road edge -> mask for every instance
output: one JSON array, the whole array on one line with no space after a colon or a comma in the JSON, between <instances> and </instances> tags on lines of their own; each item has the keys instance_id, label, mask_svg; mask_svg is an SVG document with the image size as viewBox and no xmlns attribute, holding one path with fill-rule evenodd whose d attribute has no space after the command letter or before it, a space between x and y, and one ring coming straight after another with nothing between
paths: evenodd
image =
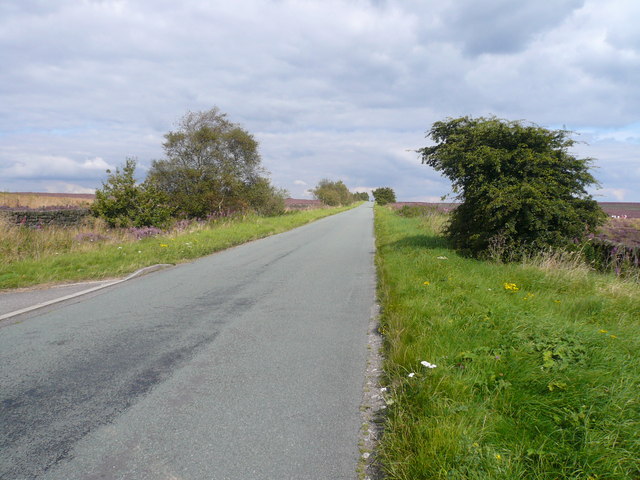
<instances>
[{"instance_id":1,"label":"road edge","mask_svg":"<svg viewBox=\"0 0 640 480\"><path fill-rule=\"evenodd\" d=\"M156 271L175 266L173 264L157 264L142 268L123 278L118 279L90 288L51 300L0 315L0 322L7 320L16 316L31 312L48 306L68 300L109 287L119 284L140 276Z\"/></svg>"}]
</instances>

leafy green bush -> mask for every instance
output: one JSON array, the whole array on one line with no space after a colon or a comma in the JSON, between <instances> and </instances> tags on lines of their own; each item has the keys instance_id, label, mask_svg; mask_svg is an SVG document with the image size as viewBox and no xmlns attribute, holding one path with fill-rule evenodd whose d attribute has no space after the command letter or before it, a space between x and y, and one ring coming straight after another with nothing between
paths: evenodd
<instances>
[{"instance_id":1,"label":"leafy green bush","mask_svg":"<svg viewBox=\"0 0 640 480\"><path fill-rule=\"evenodd\" d=\"M419 150L424 163L443 173L452 181L454 191L462 202L452 213L446 236L460 252L477 256L485 254L492 244L499 243L512 259L515 252L523 253L553 247L564 247L584 239L605 221L606 215L586 191L586 187L598 183L589 172L590 158L579 159L567 152L574 143L566 130L549 130L532 124L491 118L477 118L462 117L434 123L428 135L436 144Z\"/></svg>"},{"instance_id":2,"label":"leafy green bush","mask_svg":"<svg viewBox=\"0 0 640 480\"><path fill-rule=\"evenodd\" d=\"M151 185L147 184L137 185L134 177L136 164L134 159L128 158L121 170L117 167L114 173L107 169L108 177L101 189L96 190L96 198L91 208L92 213L96 216L102 218L112 227L138 227L151 226L160 227L165 226L171 218L173 209L167 205L167 197Z\"/></svg>"},{"instance_id":3,"label":"leafy green bush","mask_svg":"<svg viewBox=\"0 0 640 480\"><path fill-rule=\"evenodd\" d=\"M396 202L396 198L395 193L393 189L389 187L380 187L380 188L373 190L372 194L376 203L380 205L383 205Z\"/></svg>"}]
</instances>

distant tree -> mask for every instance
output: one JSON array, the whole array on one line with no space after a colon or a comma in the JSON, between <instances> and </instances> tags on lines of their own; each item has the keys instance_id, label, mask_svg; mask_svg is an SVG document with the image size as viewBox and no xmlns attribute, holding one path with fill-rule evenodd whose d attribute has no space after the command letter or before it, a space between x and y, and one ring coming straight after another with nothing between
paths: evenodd
<instances>
[{"instance_id":1,"label":"distant tree","mask_svg":"<svg viewBox=\"0 0 640 480\"><path fill-rule=\"evenodd\" d=\"M384 205L388 203L392 203L396 202L395 192L392 188L388 187L381 187L372 191L373 196L376 203L380 205Z\"/></svg>"},{"instance_id":2,"label":"distant tree","mask_svg":"<svg viewBox=\"0 0 640 480\"><path fill-rule=\"evenodd\" d=\"M268 206L277 204L282 193L271 186L261 163L257 142L253 136L239 125L228 120L227 116L215 107L208 111L187 113L180 121L177 129L166 134L164 145L166 159L154 161L146 180L168 196L170 202L182 215L190 217L203 217L215 212L253 208L257 210L274 210Z\"/></svg>"},{"instance_id":3,"label":"distant tree","mask_svg":"<svg viewBox=\"0 0 640 480\"><path fill-rule=\"evenodd\" d=\"M108 176L101 189L96 190L96 198L91 208L93 214L104 219L110 227L134 227L151 226L162 227L170 220L173 209L167 205L167 196L151 185L144 183L140 185L136 184L135 175L136 161L129 157L120 171L118 167L114 173L107 169Z\"/></svg>"},{"instance_id":4,"label":"distant tree","mask_svg":"<svg viewBox=\"0 0 640 480\"><path fill-rule=\"evenodd\" d=\"M446 234L455 247L473 255L484 254L491 245L501 244L510 253L550 247L561 247L580 239L596 229L607 218L596 202L586 193L586 187L598 183L589 172L590 158L579 159L567 152L574 143L566 130L550 130L531 124L494 118L478 118L462 117L434 123L428 135L436 144L419 150L423 163L441 172L453 182L453 189L462 203L452 212Z\"/></svg>"},{"instance_id":5,"label":"distant tree","mask_svg":"<svg viewBox=\"0 0 640 480\"><path fill-rule=\"evenodd\" d=\"M315 198L330 206L345 205L351 204L354 201L353 196L346 186L341 180L333 181L326 179L321 179L315 189L311 190L311 191Z\"/></svg>"},{"instance_id":6,"label":"distant tree","mask_svg":"<svg viewBox=\"0 0 640 480\"><path fill-rule=\"evenodd\" d=\"M369 201L369 194L366 192L357 192L353 194L354 199L358 201Z\"/></svg>"}]
</instances>

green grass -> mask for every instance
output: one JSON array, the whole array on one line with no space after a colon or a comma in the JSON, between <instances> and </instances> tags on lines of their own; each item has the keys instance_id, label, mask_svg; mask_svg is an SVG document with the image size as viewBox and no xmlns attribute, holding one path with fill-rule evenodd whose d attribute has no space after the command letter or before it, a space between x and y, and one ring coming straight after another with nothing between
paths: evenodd
<instances>
[{"instance_id":1,"label":"green grass","mask_svg":"<svg viewBox=\"0 0 640 480\"><path fill-rule=\"evenodd\" d=\"M463 258L451 251L432 226L442 219L405 218L376 206L377 264L379 275L379 294L382 308L381 328L385 336L385 373L388 386L388 416L379 456L390 479L509 479L640 479L640 285L633 283L552 262L553 267L542 268L545 263L504 265ZM422 360L438 365L432 369L420 365ZM505 284L516 284L514 289L505 288Z\"/></svg>"},{"instance_id":2,"label":"green grass","mask_svg":"<svg viewBox=\"0 0 640 480\"><path fill-rule=\"evenodd\" d=\"M342 207L293 212L278 217L264 217L252 216L216 223L187 232L134 240L122 232L114 232L110 241L90 243L72 239L80 230L73 230L72 234L61 229L56 230L46 229L40 231L14 227L6 227L0 231L0 252L6 252L0 263L0 289L24 287L40 284L118 277L150 265L162 263L174 264L190 260L250 241L286 231L318 219L347 210L352 207Z\"/></svg>"}]
</instances>

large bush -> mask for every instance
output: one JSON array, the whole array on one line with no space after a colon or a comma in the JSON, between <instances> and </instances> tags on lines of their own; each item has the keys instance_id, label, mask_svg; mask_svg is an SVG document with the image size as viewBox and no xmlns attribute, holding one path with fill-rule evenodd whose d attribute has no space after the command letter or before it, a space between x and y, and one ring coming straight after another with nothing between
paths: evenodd
<instances>
[{"instance_id":1,"label":"large bush","mask_svg":"<svg viewBox=\"0 0 640 480\"><path fill-rule=\"evenodd\" d=\"M103 218L110 227L142 227L149 226L164 227L170 219L174 209L167 205L167 198L165 194L146 182L141 185L136 184L135 176L136 161L132 159L127 159L122 169L116 168L115 173L107 169L108 177L101 189L96 190L96 197L91 209L94 215Z\"/></svg>"},{"instance_id":2,"label":"large bush","mask_svg":"<svg viewBox=\"0 0 640 480\"><path fill-rule=\"evenodd\" d=\"M396 202L396 198L395 193L393 189L389 187L381 187L372 191L373 196L376 203L380 205L385 205L389 203L393 203Z\"/></svg>"},{"instance_id":3,"label":"large bush","mask_svg":"<svg viewBox=\"0 0 640 480\"><path fill-rule=\"evenodd\" d=\"M586 191L586 187L598 183L588 170L592 159L576 157L567 152L574 143L566 130L550 130L531 124L494 118L477 118L463 117L434 123L428 135L436 144L419 150L423 163L441 172L450 179L461 203L452 213L447 235L455 247L466 253L480 255L494 245L509 253L552 247L562 247L583 239L605 221L606 215Z\"/></svg>"}]
</instances>

